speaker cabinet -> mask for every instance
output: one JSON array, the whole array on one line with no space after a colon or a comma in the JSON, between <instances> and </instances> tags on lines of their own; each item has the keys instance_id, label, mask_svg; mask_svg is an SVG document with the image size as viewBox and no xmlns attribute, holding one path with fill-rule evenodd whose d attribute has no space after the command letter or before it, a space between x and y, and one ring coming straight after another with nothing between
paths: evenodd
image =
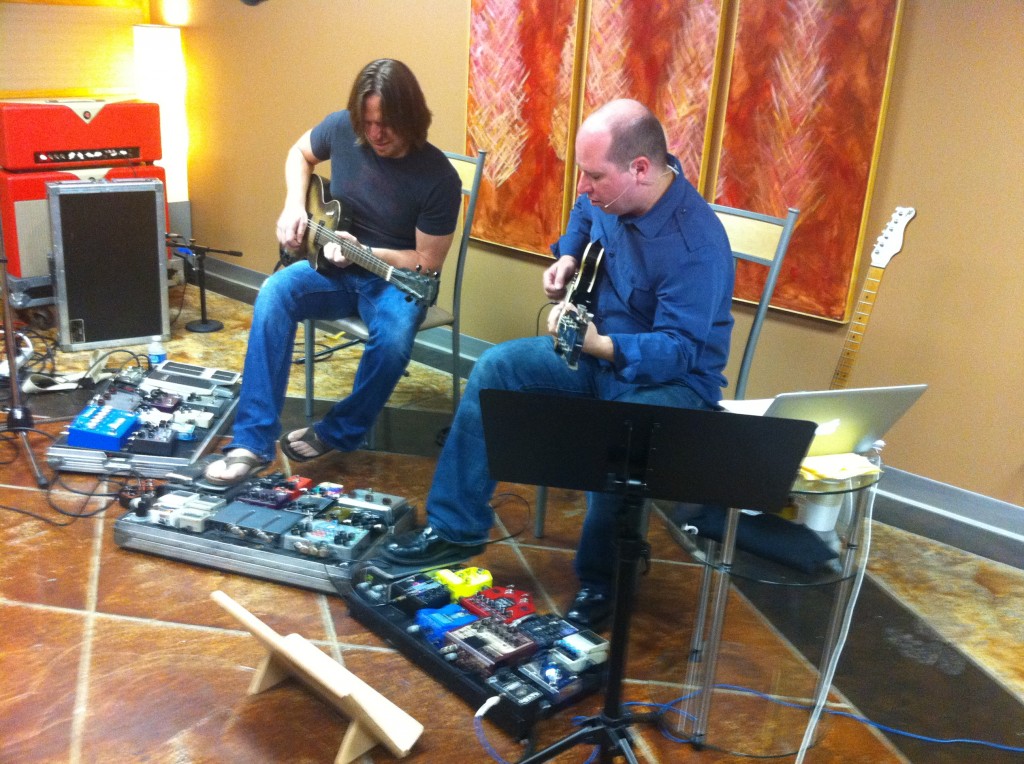
<instances>
[{"instance_id":1,"label":"speaker cabinet","mask_svg":"<svg viewBox=\"0 0 1024 764\"><path fill-rule=\"evenodd\" d=\"M147 343L154 337L169 338L166 249L165 194L163 184L156 180L133 180L48 182L47 191L53 248L52 276L59 321L59 344L62 350L69 351Z\"/></svg>"}]
</instances>

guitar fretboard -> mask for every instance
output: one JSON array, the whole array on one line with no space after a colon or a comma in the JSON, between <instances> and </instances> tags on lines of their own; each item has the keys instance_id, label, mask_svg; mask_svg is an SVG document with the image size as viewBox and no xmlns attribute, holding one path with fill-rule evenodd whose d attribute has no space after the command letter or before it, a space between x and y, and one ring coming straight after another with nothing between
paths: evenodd
<instances>
[{"instance_id":1,"label":"guitar fretboard","mask_svg":"<svg viewBox=\"0 0 1024 764\"><path fill-rule=\"evenodd\" d=\"M874 306L884 269L876 266L871 266L868 271L863 288L855 309L839 360L830 385L830 389L846 389L848 382L849 376L858 355L867 324Z\"/></svg>"},{"instance_id":2,"label":"guitar fretboard","mask_svg":"<svg viewBox=\"0 0 1024 764\"><path fill-rule=\"evenodd\" d=\"M316 221L311 219L309 224L313 234L313 241L318 248L329 242L337 243L341 248L344 255L348 260L387 281L391 281L394 268L383 260L373 255L369 248L363 247L343 238L326 226Z\"/></svg>"}]
</instances>

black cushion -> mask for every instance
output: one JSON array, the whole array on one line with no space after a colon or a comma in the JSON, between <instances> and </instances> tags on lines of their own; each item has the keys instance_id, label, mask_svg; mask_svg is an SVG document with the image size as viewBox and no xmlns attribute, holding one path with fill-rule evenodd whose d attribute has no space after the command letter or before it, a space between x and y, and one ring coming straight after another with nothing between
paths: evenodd
<instances>
[{"instance_id":1,"label":"black cushion","mask_svg":"<svg viewBox=\"0 0 1024 764\"><path fill-rule=\"evenodd\" d=\"M816 573L839 556L816 532L803 525L791 522L778 515L765 513L756 515L744 514L739 519L736 541L737 548L764 558L796 569L805 573ZM693 512L693 505L681 505L673 515L673 520L681 527L686 524L696 527L699 535L721 542L724 533L727 511L724 507L704 506Z\"/></svg>"}]
</instances>

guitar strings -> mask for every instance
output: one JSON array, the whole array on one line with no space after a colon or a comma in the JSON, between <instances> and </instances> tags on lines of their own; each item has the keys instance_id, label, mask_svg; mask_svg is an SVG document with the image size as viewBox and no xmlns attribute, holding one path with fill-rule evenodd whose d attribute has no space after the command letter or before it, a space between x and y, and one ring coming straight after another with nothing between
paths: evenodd
<instances>
[{"instance_id":1,"label":"guitar strings","mask_svg":"<svg viewBox=\"0 0 1024 764\"><path fill-rule=\"evenodd\" d=\"M349 251L355 252L362 256L370 259L370 264L364 267L371 269L377 269L378 275L392 272L395 268L372 253L372 248L361 244L355 244L348 240L337 236L337 232L323 224L311 220L307 230L312 230L314 234L326 234L330 240Z\"/></svg>"},{"instance_id":2,"label":"guitar strings","mask_svg":"<svg viewBox=\"0 0 1024 764\"><path fill-rule=\"evenodd\" d=\"M372 249L368 246L352 242L337 236L337 232L325 225L308 218L307 235L312 232L314 236L320 233L326 233L329 239L348 251L360 254L358 258L351 258L353 263L389 282L395 284L421 304L433 304L436 299L438 275L429 275L397 268L372 253ZM424 284L431 284L427 289Z\"/></svg>"}]
</instances>

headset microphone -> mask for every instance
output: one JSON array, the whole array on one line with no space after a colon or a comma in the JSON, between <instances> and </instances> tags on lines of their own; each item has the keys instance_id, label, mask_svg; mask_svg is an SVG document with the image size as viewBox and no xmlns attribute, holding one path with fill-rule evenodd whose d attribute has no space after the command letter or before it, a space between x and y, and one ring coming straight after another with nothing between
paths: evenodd
<instances>
[{"instance_id":1,"label":"headset microphone","mask_svg":"<svg viewBox=\"0 0 1024 764\"><path fill-rule=\"evenodd\" d=\"M601 208L606 210L613 204L618 201L628 188L628 187L623 189L623 190L616 198L605 204L601 205Z\"/></svg>"}]
</instances>

